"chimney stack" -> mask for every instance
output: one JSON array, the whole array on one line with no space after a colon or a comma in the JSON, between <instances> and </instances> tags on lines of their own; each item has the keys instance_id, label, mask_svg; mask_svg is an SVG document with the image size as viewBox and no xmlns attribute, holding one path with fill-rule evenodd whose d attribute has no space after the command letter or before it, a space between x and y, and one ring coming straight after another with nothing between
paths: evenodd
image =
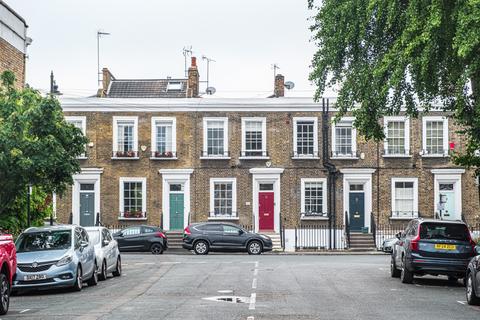
<instances>
[{"instance_id":1,"label":"chimney stack","mask_svg":"<svg viewBox=\"0 0 480 320\"><path fill-rule=\"evenodd\" d=\"M274 97L284 97L285 87L285 80L283 75L279 74L278 73L275 77L274 88Z\"/></svg>"},{"instance_id":2,"label":"chimney stack","mask_svg":"<svg viewBox=\"0 0 480 320\"><path fill-rule=\"evenodd\" d=\"M102 88L99 89L97 95L99 97L106 97L109 86L112 80L115 80L115 78L112 73L107 69L109 68L103 68L102 71Z\"/></svg>"},{"instance_id":3,"label":"chimney stack","mask_svg":"<svg viewBox=\"0 0 480 320\"><path fill-rule=\"evenodd\" d=\"M187 98L195 98L199 96L199 74L196 62L196 57L191 57L191 65L188 70L187 91Z\"/></svg>"}]
</instances>

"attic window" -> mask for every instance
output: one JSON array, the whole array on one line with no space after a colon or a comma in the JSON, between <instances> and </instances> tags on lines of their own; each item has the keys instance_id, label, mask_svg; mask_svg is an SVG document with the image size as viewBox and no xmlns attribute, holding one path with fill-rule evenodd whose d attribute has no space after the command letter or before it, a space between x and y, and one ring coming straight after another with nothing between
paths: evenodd
<instances>
[{"instance_id":1,"label":"attic window","mask_svg":"<svg viewBox=\"0 0 480 320\"><path fill-rule=\"evenodd\" d=\"M175 82L171 81L172 82L168 82L167 89L167 91L177 91L182 90L182 83L178 81Z\"/></svg>"}]
</instances>

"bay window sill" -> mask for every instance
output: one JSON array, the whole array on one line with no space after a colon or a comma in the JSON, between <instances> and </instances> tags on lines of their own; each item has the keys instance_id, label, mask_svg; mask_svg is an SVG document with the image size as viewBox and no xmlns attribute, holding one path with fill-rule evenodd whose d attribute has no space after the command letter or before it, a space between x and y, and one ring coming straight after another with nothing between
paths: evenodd
<instances>
[{"instance_id":1,"label":"bay window sill","mask_svg":"<svg viewBox=\"0 0 480 320\"><path fill-rule=\"evenodd\" d=\"M333 156L335 157L331 157L330 159L335 160L358 160L359 158L360 157L346 156Z\"/></svg>"},{"instance_id":2,"label":"bay window sill","mask_svg":"<svg viewBox=\"0 0 480 320\"><path fill-rule=\"evenodd\" d=\"M111 157L112 160L139 160L139 157Z\"/></svg>"},{"instance_id":3,"label":"bay window sill","mask_svg":"<svg viewBox=\"0 0 480 320\"><path fill-rule=\"evenodd\" d=\"M268 160L271 158L268 156L240 156L239 159L242 160Z\"/></svg>"},{"instance_id":4,"label":"bay window sill","mask_svg":"<svg viewBox=\"0 0 480 320\"><path fill-rule=\"evenodd\" d=\"M231 217L227 216L211 216L207 218L209 219L207 220L239 220L239 217L235 216L229 216Z\"/></svg>"},{"instance_id":5,"label":"bay window sill","mask_svg":"<svg viewBox=\"0 0 480 320\"><path fill-rule=\"evenodd\" d=\"M293 156L295 157L291 157L291 159L296 160L316 160L320 159L320 157L314 156Z\"/></svg>"},{"instance_id":6,"label":"bay window sill","mask_svg":"<svg viewBox=\"0 0 480 320\"><path fill-rule=\"evenodd\" d=\"M449 158L449 155L441 154L424 154L423 153L422 158Z\"/></svg>"},{"instance_id":7,"label":"bay window sill","mask_svg":"<svg viewBox=\"0 0 480 320\"><path fill-rule=\"evenodd\" d=\"M118 220L121 221L146 221L147 219L147 217L118 217Z\"/></svg>"},{"instance_id":8,"label":"bay window sill","mask_svg":"<svg viewBox=\"0 0 480 320\"><path fill-rule=\"evenodd\" d=\"M384 158L411 158L412 156L413 155L405 154L385 154L381 156Z\"/></svg>"},{"instance_id":9,"label":"bay window sill","mask_svg":"<svg viewBox=\"0 0 480 320\"><path fill-rule=\"evenodd\" d=\"M231 159L231 157L227 156L201 156L200 159L203 160L227 160Z\"/></svg>"},{"instance_id":10,"label":"bay window sill","mask_svg":"<svg viewBox=\"0 0 480 320\"><path fill-rule=\"evenodd\" d=\"M176 157L150 157L150 160L158 160L163 161L167 160L165 161L172 160L178 160L178 158Z\"/></svg>"}]
</instances>

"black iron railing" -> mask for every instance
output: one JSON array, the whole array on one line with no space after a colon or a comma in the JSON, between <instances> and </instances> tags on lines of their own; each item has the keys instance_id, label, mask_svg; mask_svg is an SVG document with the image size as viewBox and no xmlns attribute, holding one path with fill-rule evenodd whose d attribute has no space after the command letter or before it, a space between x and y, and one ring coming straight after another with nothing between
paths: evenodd
<instances>
[{"instance_id":1,"label":"black iron railing","mask_svg":"<svg viewBox=\"0 0 480 320\"><path fill-rule=\"evenodd\" d=\"M119 159L124 158L124 159L133 158L138 158L139 156L139 155L138 151L128 150L130 151L113 151L112 153L112 157L115 158Z\"/></svg>"},{"instance_id":2,"label":"black iron railing","mask_svg":"<svg viewBox=\"0 0 480 320\"><path fill-rule=\"evenodd\" d=\"M350 248L350 231L349 220L348 211L345 211L345 228L346 246L348 248Z\"/></svg>"},{"instance_id":3,"label":"black iron railing","mask_svg":"<svg viewBox=\"0 0 480 320\"><path fill-rule=\"evenodd\" d=\"M240 156L243 158L247 158L264 157L269 157L268 151L263 151L259 150L257 151L253 150L250 150L246 151L241 151Z\"/></svg>"},{"instance_id":4,"label":"black iron railing","mask_svg":"<svg viewBox=\"0 0 480 320\"><path fill-rule=\"evenodd\" d=\"M337 250L342 250L347 248L346 239L343 235L344 231L344 225L332 226L326 225L301 225L295 228L295 250L302 250L308 249L315 250L326 250L330 249ZM336 239L335 243L336 247L333 246L331 234L335 235Z\"/></svg>"},{"instance_id":5,"label":"black iron railing","mask_svg":"<svg viewBox=\"0 0 480 320\"><path fill-rule=\"evenodd\" d=\"M226 158L230 157L230 152L228 151L211 151L205 150L201 152L201 157L204 158Z\"/></svg>"},{"instance_id":6,"label":"black iron railing","mask_svg":"<svg viewBox=\"0 0 480 320\"><path fill-rule=\"evenodd\" d=\"M293 158L298 159L303 159L303 158L307 159L312 158L318 158L319 156L318 151L315 151L311 153L305 152L306 153L294 151L292 155Z\"/></svg>"},{"instance_id":7,"label":"black iron railing","mask_svg":"<svg viewBox=\"0 0 480 320\"><path fill-rule=\"evenodd\" d=\"M376 232L376 228L375 217L372 211L371 214L371 230L370 230L372 234L375 245L377 248Z\"/></svg>"},{"instance_id":8,"label":"black iron railing","mask_svg":"<svg viewBox=\"0 0 480 320\"><path fill-rule=\"evenodd\" d=\"M166 159L175 158L177 157L177 153L172 151L161 152L159 151L152 151L151 153L151 157L155 159Z\"/></svg>"}]
</instances>

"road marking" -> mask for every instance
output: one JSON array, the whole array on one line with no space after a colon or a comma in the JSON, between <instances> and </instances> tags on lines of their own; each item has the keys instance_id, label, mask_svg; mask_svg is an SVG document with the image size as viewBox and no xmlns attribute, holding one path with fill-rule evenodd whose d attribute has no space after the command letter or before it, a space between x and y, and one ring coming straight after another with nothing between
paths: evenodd
<instances>
[{"instance_id":1,"label":"road marking","mask_svg":"<svg viewBox=\"0 0 480 320\"><path fill-rule=\"evenodd\" d=\"M466 303L466 301L456 301L459 303L463 305L467 304Z\"/></svg>"},{"instance_id":2,"label":"road marking","mask_svg":"<svg viewBox=\"0 0 480 320\"><path fill-rule=\"evenodd\" d=\"M254 278L252 282L252 289L256 289L257 287L257 278Z\"/></svg>"},{"instance_id":3,"label":"road marking","mask_svg":"<svg viewBox=\"0 0 480 320\"><path fill-rule=\"evenodd\" d=\"M254 269L254 276L257 276L258 274L258 269L256 269L258 268Z\"/></svg>"},{"instance_id":4,"label":"road marking","mask_svg":"<svg viewBox=\"0 0 480 320\"><path fill-rule=\"evenodd\" d=\"M29 311L32 309L25 309L19 312L21 314Z\"/></svg>"},{"instance_id":5,"label":"road marking","mask_svg":"<svg viewBox=\"0 0 480 320\"><path fill-rule=\"evenodd\" d=\"M218 290L218 293L226 294L229 293L233 293L233 290Z\"/></svg>"},{"instance_id":6,"label":"road marking","mask_svg":"<svg viewBox=\"0 0 480 320\"><path fill-rule=\"evenodd\" d=\"M257 261L255 261L255 268L258 268L259 264L259 262Z\"/></svg>"},{"instance_id":7,"label":"road marking","mask_svg":"<svg viewBox=\"0 0 480 320\"><path fill-rule=\"evenodd\" d=\"M145 262L141 263L135 263L135 265L153 265L156 263L152 262Z\"/></svg>"},{"instance_id":8,"label":"road marking","mask_svg":"<svg viewBox=\"0 0 480 320\"><path fill-rule=\"evenodd\" d=\"M255 310L256 297L256 293L252 293L250 299L250 301L249 310Z\"/></svg>"},{"instance_id":9,"label":"road marking","mask_svg":"<svg viewBox=\"0 0 480 320\"><path fill-rule=\"evenodd\" d=\"M248 318L247 316L247 320L254 320L254 317L253 316L249 316ZM1 319L0 318L0 320L1 320Z\"/></svg>"}]
</instances>

